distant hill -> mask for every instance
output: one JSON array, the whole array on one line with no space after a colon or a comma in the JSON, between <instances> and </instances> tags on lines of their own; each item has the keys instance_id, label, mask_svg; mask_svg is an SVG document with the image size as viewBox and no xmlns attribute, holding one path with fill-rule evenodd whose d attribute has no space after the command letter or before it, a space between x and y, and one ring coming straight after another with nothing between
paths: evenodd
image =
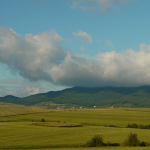
<instances>
[{"instance_id":1,"label":"distant hill","mask_svg":"<svg viewBox=\"0 0 150 150\"><path fill-rule=\"evenodd\" d=\"M11 103L17 104L15 103L20 104L16 102L19 101L21 98L10 95L6 95L8 96L0 97L0 102Z\"/></svg>"},{"instance_id":2,"label":"distant hill","mask_svg":"<svg viewBox=\"0 0 150 150\"><path fill-rule=\"evenodd\" d=\"M150 107L150 86L143 86L139 87L102 87L94 88L80 87L76 87L65 89L61 91L50 91L50 92L33 95L24 98L20 98L9 95L4 97L0 97L0 102L13 103L17 104L30 105L34 105L43 102L50 102L54 104L65 104L67 108L68 107L74 106L79 107L95 107L93 106L100 107L144 107L142 108Z\"/></svg>"}]
</instances>

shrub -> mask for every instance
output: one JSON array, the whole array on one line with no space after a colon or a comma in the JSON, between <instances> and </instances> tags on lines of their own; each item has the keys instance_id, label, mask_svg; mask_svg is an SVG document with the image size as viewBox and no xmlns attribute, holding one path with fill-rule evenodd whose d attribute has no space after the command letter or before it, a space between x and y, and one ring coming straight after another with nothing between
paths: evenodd
<instances>
[{"instance_id":1,"label":"shrub","mask_svg":"<svg viewBox=\"0 0 150 150\"><path fill-rule=\"evenodd\" d=\"M150 129L150 125L139 125L135 123L131 123L133 124L129 124L125 127L129 128L133 128L146 129Z\"/></svg>"},{"instance_id":2,"label":"shrub","mask_svg":"<svg viewBox=\"0 0 150 150\"><path fill-rule=\"evenodd\" d=\"M120 146L120 144L118 143L114 143L108 142L104 145L107 146Z\"/></svg>"},{"instance_id":3,"label":"shrub","mask_svg":"<svg viewBox=\"0 0 150 150\"><path fill-rule=\"evenodd\" d=\"M130 133L127 138L123 143L123 146L140 146L140 141L138 139L137 134L133 133L135 134L131 133Z\"/></svg>"},{"instance_id":4,"label":"shrub","mask_svg":"<svg viewBox=\"0 0 150 150\"><path fill-rule=\"evenodd\" d=\"M115 125L110 125L107 127L118 127Z\"/></svg>"},{"instance_id":5,"label":"shrub","mask_svg":"<svg viewBox=\"0 0 150 150\"><path fill-rule=\"evenodd\" d=\"M138 128L138 125L135 123L131 123L133 124L129 124L128 123L127 128Z\"/></svg>"},{"instance_id":6,"label":"shrub","mask_svg":"<svg viewBox=\"0 0 150 150\"><path fill-rule=\"evenodd\" d=\"M96 136L94 137L84 145L82 146L86 147L84 146L89 147L95 147L108 146L120 146L120 144L118 143L113 143L109 142L105 143L104 144L102 136L98 135L94 135Z\"/></svg>"},{"instance_id":7,"label":"shrub","mask_svg":"<svg viewBox=\"0 0 150 150\"><path fill-rule=\"evenodd\" d=\"M141 142L140 142L139 146L144 147L149 146L149 143L143 141Z\"/></svg>"},{"instance_id":8,"label":"shrub","mask_svg":"<svg viewBox=\"0 0 150 150\"><path fill-rule=\"evenodd\" d=\"M87 142L86 146L89 147L98 147L106 145L104 144L103 139L100 135L95 135L95 137L94 137L89 141Z\"/></svg>"},{"instance_id":9,"label":"shrub","mask_svg":"<svg viewBox=\"0 0 150 150\"><path fill-rule=\"evenodd\" d=\"M41 122L45 122L45 119L41 119Z\"/></svg>"}]
</instances>

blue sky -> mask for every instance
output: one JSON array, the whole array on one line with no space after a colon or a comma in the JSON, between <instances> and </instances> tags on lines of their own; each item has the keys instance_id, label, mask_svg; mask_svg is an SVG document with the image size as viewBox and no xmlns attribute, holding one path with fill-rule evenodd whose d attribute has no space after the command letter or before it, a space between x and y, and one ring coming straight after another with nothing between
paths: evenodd
<instances>
[{"instance_id":1,"label":"blue sky","mask_svg":"<svg viewBox=\"0 0 150 150\"><path fill-rule=\"evenodd\" d=\"M150 24L149 11L150 1L148 0L63 0L1 0L0 3L0 83L0 96L4 96L9 94L22 97L33 94L55 90L60 90L67 87L78 86L87 86L91 87L104 86L137 86L150 84L150 32L149 28Z\"/></svg>"}]
</instances>

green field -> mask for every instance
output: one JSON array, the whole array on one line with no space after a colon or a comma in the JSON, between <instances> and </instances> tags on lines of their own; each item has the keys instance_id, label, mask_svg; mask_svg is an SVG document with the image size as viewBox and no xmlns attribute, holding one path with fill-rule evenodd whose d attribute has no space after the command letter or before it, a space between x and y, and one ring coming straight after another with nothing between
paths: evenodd
<instances>
[{"instance_id":1,"label":"green field","mask_svg":"<svg viewBox=\"0 0 150 150\"><path fill-rule=\"evenodd\" d=\"M135 123L140 124L146 125L150 124L150 109L142 109L120 108L116 109L112 108L102 109L79 109L75 110L63 109L60 110L42 109L35 107L29 107L14 105L5 105L1 103L0 106L0 149L30 149L47 150L51 149L56 150L64 150L69 149L73 150L80 146L84 144L97 134L103 135L104 142L121 143L125 140L127 136L130 132L137 133L138 137L140 141L145 141L150 143L150 130L146 129L141 129L125 128L127 124ZM142 150L150 150L150 147L140 147L132 148L120 146L121 147L108 147L92 148L88 148L82 147L77 149L88 150L95 150L99 149L106 150ZM41 119L43 119L47 122L41 122ZM108 127L110 126L117 126L115 127Z\"/></svg>"}]
</instances>

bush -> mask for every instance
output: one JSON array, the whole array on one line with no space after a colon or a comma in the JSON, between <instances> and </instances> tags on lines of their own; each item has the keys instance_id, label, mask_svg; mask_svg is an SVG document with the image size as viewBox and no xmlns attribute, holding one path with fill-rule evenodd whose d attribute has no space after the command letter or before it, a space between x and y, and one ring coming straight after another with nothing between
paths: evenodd
<instances>
[{"instance_id":1,"label":"bush","mask_svg":"<svg viewBox=\"0 0 150 150\"><path fill-rule=\"evenodd\" d=\"M129 125L128 123L127 128L138 128L138 124L134 123L130 124Z\"/></svg>"},{"instance_id":2,"label":"bush","mask_svg":"<svg viewBox=\"0 0 150 150\"><path fill-rule=\"evenodd\" d=\"M120 144L118 143L114 143L108 142L104 145L107 146L120 146Z\"/></svg>"},{"instance_id":3,"label":"bush","mask_svg":"<svg viewBox=\"0 0 150 150\"><path fill-rule=\"evenodd\" d=\"M139 146L144 147L149 146L149 143L143 141L141 142L140 142Z\"/></svg>"},{"instance_id":4,"label":"bush","mask_svg":"<svg viewBox=\"0 0 150 150\"><path fill-rule=\"evenodd\" d=\"M112 125L107 126L110 127L116 127L118 126Z\"/></svg>"},{"instance_id":5,"label":"bush","mask_svg":"<svg viewBox=\"0 0 150 150\"><path fill-rule=\"evenodd\" d=\"M88 147L94 147L109 146L120 146L120 144L118 143L113 143L109 142L105 143L104 144L102 136L98 135L94 135L96 136L94 137L84 145L81 146ZM132 134L134 133L130 133L125 141L124 141L122 145L125 146L142 146L140 147L150 146L150 144L146 142L142 141L141 143L140 140L138 138L136 133Z\"/></svg>"},{"instance_id":6,"label":"bush","mask_svg":"<svg viewBox=\"0 0 150 150\"><path fill-rule=\"evenodd\" d=\"M150 129L150 125L139 125L135 123L131 123L133 124L129 124L125 127L129 128L133 128L146 129Z\"/></svg>"},{"instance_id":7,"label":"bush","mask_svg":"<svg viewBox=\"0 0 150 150\"><path fill-rule=\"evenodd\" d=\"M41 122L45 122L45 119L41 119Z\"/></svg>"},{"instance_id":8,"label":"bush","mask_svg":"<svg viewBox=\"0 0 150 150\"><path fill-rule=\"evenodd\" d=\"M123 146L140 146L140 141L138 139L137 134L133 133L135 134L131 133L130 133L127 138L123 143Z\"/></svg>"},{"instance_id":9,"label":"bush","mask_svg":"<svg viewBox=\"0 0 150 150\"><path fill-rule=\"evenodd\" d=\"M104 144L103 139L100 135L95 135L95 137L94 137L89 141L87 142L86 146L89 147L98 147L106 145Z\"/></svg>"}]
</instances>

